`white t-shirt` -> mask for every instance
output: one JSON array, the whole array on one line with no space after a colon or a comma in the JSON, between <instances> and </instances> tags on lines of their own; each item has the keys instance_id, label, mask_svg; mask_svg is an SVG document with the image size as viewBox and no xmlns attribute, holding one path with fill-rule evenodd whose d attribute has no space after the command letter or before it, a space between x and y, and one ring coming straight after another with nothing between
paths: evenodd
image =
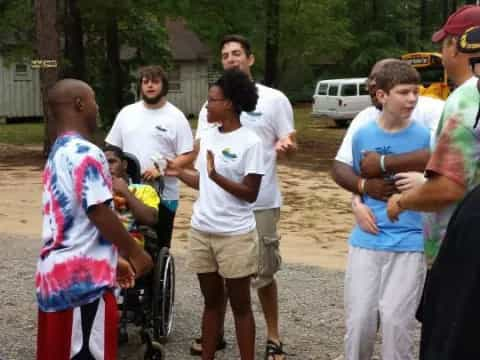
<instances>
[{"instance_id":1,"label":"white t-shirt","mask_svg":"<svg viewBox=\"0 0 480 360\"><path fill-rule=\"evenodd\" d=\"M357 130L372 121L377 120L381 112L373 106L370 106L358 113L352 121L343 139L340 147L335 158L335 160L339 161L348 165L353 166L352 144L352 139ZM430 130L431 138L432 140L444 107L444 101L430 97L420 96L416 106L411 116L412 120L421 124Z\"/></svg>"},{"instance_id":2,"label":"white t-shirt","mask_svg":"<svg viewBox=\"0 0 480 360\"><path fill-rule=\"evenodd\" d=\"M168 158L173 158L193 150L193 136L188 121L182 112L167 101L164 106L158 109L147 109L142 100L123 108L118 114L112 127L105 140L108 143L119 147L124 151L135 155L139 160L142 172L154 165L151 157L158 154ZM175 177L165 177L165 186L162 196L163 200L179 200L178 182Z\"/></svg>"},{"instance_id":3,"label":"white t-shirt","mask_svg":"<svg viewBox=\"0 0 480 360\"><path fill-rule=\"evenodd\" d=\"M200 140L200 148L195 167L199 172L199 195L193 207L193 213L191 221L192 228L203 232L227 235L237 235L247 233L255 228L255 219L253 213L253 204L238 198L223 189L208 177L207 168L207 150L211 150L214 155L215 169L221 175L233 181L240 183L247 174L264 174L263 149L260 138L251 130L243 126L233 132L223 133L216 127L204 132Z\"/></svg>"},{"instance_id":4,"label":"white t-shirt","mask_svg":"<svg viewBox=\"0 0 480 360\"><path fill-rule=\"evenodd\" d=\"M254 207L255 210L277 208L281 206L282 201L276 173L276 156L275 145L278 140L285 137L294 131L293 109L287 97L280 91L260 84L256 84L259 96L256 108L252 113L241 112L241 124L251 129L262 139L265 165L265 175L262 180L259 195ZM201 110L199 116L196 134L196 139L200 139L207 130L218 125L207 122L207 112L204 104Z\"/></svg>"}]
</instances>

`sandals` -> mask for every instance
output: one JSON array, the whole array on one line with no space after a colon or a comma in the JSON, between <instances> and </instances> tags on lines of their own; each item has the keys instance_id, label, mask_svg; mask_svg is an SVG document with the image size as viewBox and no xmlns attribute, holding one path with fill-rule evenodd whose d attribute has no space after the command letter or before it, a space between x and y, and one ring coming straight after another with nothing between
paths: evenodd
<instances>
[{"instance_id":1,"label":"sandals","mask_svg":"<svg viewBox=\"0 0 480 360\"><path fill-rule=\"evenodd\" d=\"M286 359L286 355L288 355L287 353L283 351L283 343L281 342L277 343L271 340L267 340L266 346L265 359L266 360L277 360L276 356L280 355L284 355L282 359Z\"/></svg>"},{"instance_id":2,"label":"sandals","mask_svg":"<svg viewBox=\"0 0 480 360\"><path fill-rule=\"evenodd\" d=\"M197 338L193 340L193 341L190 348L190 354L193 356L201 356L202 354L202 338ZM217 341L216 351L222 350L226 348L227 344L223 336Z\"/></svg>"}]
</instances>

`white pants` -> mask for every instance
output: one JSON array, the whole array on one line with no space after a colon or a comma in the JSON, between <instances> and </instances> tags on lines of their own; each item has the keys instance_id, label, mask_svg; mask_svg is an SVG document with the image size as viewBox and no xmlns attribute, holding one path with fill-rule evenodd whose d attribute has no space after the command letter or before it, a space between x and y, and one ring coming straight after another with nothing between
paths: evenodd
<instances>
[{"instance_id":1,"label":"white pants","mask_svg":"<svg viewBox=\"0 0 480 360\"><path fill-rule=\"evenodd\" d=\"M350 246L345 281L344 299L346 324L345 347L345 360L370 360L372 356L379 319L381 324L382 336L382 359L387 360L408 360L413 359L413 334L416 322L415 315L421 296L425 279L426 267L423 253L415 252L390 252L369 250Z\"/></svg>"}]
</instances>

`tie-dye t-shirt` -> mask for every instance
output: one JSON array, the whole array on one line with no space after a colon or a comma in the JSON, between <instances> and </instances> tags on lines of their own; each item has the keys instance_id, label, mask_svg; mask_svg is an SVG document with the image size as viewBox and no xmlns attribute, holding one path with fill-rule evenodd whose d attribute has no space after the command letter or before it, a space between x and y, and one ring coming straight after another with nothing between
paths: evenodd
<instances>
[{"instance_id":1,"label":"tie-dye t-shirt","mask_svg":"<svg viewBox=\"0 0 480 360\"><path fill-rule=\"evenodd\" d=\"M111 179L107 162L102 151L76 133L67 133L57 138L50 152L43 174L43 229L42 236L43 244L37 266L36 281L37 298L40 310L48 312L64 310L92 302L102 295L105 290L114 286L116 277L117 252L116 247L102 237L96 226L89 220L87 213L92 206L112 200Z\"/></svg>"},{"instance_id":2,"label":"tie-dye t-shirt","mask_svg":"<svg viewBox=\"0 0 480 360\"><path fill-rule=\"evenodd\" d=\"M478 79L473 77L455 90L447 99L438 128L431 158L426 168L427 177L433 173L439 174L467 188L467 193L480 183L480 130L479 117L480 95L477 85ZM448 223L458 203L456 203L436 213L428 214L425 219L424 224L425 252L430 265L437 255L442 241L445 235Z\"/></svg>"}]
</instances>

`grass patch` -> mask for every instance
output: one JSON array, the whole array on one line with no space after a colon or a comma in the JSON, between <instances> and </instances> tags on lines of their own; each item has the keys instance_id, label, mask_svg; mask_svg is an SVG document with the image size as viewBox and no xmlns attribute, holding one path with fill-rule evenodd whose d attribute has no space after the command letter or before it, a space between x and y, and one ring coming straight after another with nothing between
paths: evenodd
<instances>
[{"instance_id":1,"label":"grass patch","mask_svg":"<svg viewBox=\"0 0 480 360\"><path fill-rule=\"evenodd\" d=\"M21 123L19 124L0 124L0 143L3 143L15 145L39 145L43 143L44 133L44 123Z\"/></svg>"},{"instance_id":2,"label":"grass patch","mask_svg":"<svg viewBox=\"0 0 480 360\"><path fill-rule=\"evenodd\" d=\"M0 143L3 143L17 145L40 145L43 143L44 131L44 123L20 123L18 124L0 124ZM327 119L326 121L318 120L312 121L311 114L311 106L302 105L294 108L295 125L297 132L297 136L299 140L306 141L318 139L321 135L318 131L318 128L324 128L330 124ZM101 144L106 135L106 131L99 130L99 134L97 134L96 138ZM189 120L193 131L195 130L197 125L197 118L194 118Z\"/></svg>"}]
</instances>

